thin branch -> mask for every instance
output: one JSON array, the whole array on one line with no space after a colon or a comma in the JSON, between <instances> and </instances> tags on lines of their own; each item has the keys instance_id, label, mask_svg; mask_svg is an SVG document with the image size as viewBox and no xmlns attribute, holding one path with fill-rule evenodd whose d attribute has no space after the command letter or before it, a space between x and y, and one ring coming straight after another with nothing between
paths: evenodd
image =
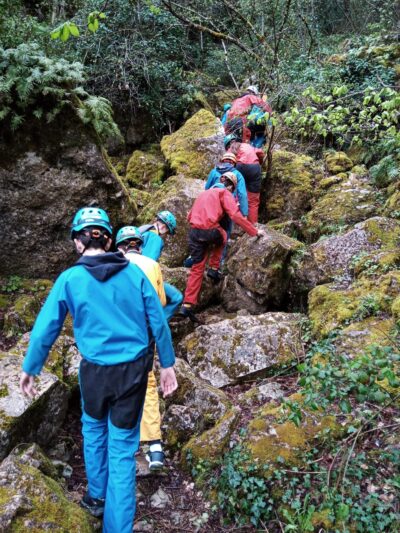
<instances>
[{"instance_id":1,"label":"thin branch","mask_svg":"<svg viewBox=\"0 0 400 533\"><path fill-rule=\"evenodd\" d=\"M228 55L224 40L221 40L222 46L224 50L224 59L230 76L237 90L239 91L239 87L235 79L229 64L228 57Z\"/></svg>"}]
</instances>

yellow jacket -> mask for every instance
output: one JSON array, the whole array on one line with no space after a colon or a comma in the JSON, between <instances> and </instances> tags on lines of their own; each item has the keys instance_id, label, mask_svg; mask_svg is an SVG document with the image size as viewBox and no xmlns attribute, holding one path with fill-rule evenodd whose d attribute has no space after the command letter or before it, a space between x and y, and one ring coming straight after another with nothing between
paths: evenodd
<instances>
[{"instance_id":1,"label":"yellow jacket","mask_svg":"<svg viewBox=\"0 0 400 533\"><path fill-rule=\"evenodd\" d=\"M124 256L132 263L137 265L144 273L152 284L158 295L162 306L165 306L167 302L164 288L162 274L160 266L157 262L150 258L142 255L138 253L131 251Z\"/></svg>"}]
</instances>

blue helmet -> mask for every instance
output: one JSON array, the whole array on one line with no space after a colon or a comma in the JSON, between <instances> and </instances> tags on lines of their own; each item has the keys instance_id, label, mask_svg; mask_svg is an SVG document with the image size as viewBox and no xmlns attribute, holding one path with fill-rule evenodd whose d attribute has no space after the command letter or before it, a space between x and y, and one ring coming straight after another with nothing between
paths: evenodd
<instances>
[{"instance_id":1,"label":"blue helmet","mask_svg":"<svg viewBox=\"0 0 400 533\"><path fill-rule=\"evenodd\" d=\"M142 235L137 227L131 226L125 226L120 229L117 234L116 239L116 244L117 246L121 243L126 240L132 240L132 239L140 241L142 244L144 240Z\"/></svg>"},{"instance_id":2,"label":"blue helmet","mask_svg":"<svg viewBox=\"0 0 400 533\"><path fill-rule=\"evenodd\" d=\"M225 135L224 141L224 145L226 150L228 146L229 146L232 141L237 141L239 140L237 136L234 134L230 134L226 136Z\"/></svg>"},{"instance_id":3,"label":"blue helmet","mask_svg":"<svg viewBox=\"0 0 400 533\"><path fill-rule=\"evenodd\" d=\"M96 207L84 207L79 210L75 215L72 223L71 230L71 238L73 238L75 233L79 232L87 227L94 226L104 228L111 236L113 231L111 225L110 220L107 214L103 209Z\"/></svg>"},{"instance_id":4,"label":"blue helmet","mask_svg":"<svg viewBox=\"0 0 400 533\"><path fill-rule=\"evenodd\" d=\"M177 222L175 216L169 211L165 210L158 213L156 218L167 226L169 231L171 234L175 234L176 229L177 225Z\"/></svg>"},{"instance_id":5,"label":"blue helmet","mask_svg":"<svg viewBox=\"0 0 400 533\"><path fill-rule=\"evenodd\" d=\"M223 111L225 112L229 110L232 106L232 104L230 103L225 103L223 107Z\"/></svg>"}]
</instances>

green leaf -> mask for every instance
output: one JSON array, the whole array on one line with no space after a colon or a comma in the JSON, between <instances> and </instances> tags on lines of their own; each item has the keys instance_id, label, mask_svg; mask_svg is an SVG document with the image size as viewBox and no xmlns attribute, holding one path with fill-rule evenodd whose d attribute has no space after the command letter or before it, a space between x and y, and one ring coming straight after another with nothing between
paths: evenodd
<instances>
[{"instance_id":1,"label":"green leaf","mask_svg":"<svg viewBox=\"0 0 400 533\"><path fill-rule=\"evenodd\" d=\"M340 404L339 404L341 411L347 414L351 413L352 409L350 402L347 400L341 400Z\"/></svg>"},{"instance_id":2,"label":"green leaf","mask_svg":"<svg viewBox=\"0 0 400 533\"><path fill-rule=\"evenodd\" d=\"M61 32L60 40L64 42L68 40L70 36L70 32L69 28L67 24L64 24L62 29Z\"/></svg>"},{"instance_id":3,"label":"green leaf","mask_svg":"<svg viewBox=\"0 0 400 533\"><path fill-rule=\"evenodd\" d=\"M93 32L94 34L96 30L93 23L88 23L88 27L89 31Z\"/></svg>"},{"instance_id":4,"label":"green leaf","mask_svg":"<svg viewBox=\"0 0 400 533\"><path fill-rule=\"evenodd\" d=\"M51 39L56 39L60 38L61 32L59 29L56 29L54 30L50 33Z\"/></svg>"},{"instance_id":5,"label":"green leaf","mask_svg":"<svg viewBox=\"0 0 400 533\"><path fill-rule=\"evenodd\" d=\"M98 16L99 16L99 19L106 19L107 16L106 15L104 12L100 12Z\"/></svg>"},{"instance_id":6,"label":"green leaf","mask_svg":"<svg viewBox=\"0 0 400 533\"><path fill-rule=\"evenodd\" d=\"M79 29L78 28L75 23L70 23L69 25L69 29L72 36L77 37L80 35Z\"/></svg>"}]
</instances>

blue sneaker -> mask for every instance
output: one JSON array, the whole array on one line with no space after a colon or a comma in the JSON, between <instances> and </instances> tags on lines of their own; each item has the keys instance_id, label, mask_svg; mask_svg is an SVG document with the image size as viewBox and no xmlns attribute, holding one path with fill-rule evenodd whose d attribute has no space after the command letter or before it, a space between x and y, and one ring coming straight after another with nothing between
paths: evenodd
<instances>
[{"instance_id":1,"label":"blue sneaker","mask_svg":"<svg viewBox=\"0 0 400 533\"><path fill-rule=\"evenodd\" d=\"M80 502L80 506L87 510L91 514L96 517L100 517L104 514L105 500L104 498L99 499L90 497L87 492L83 497Z\"/></svg>"}]
</instances>

